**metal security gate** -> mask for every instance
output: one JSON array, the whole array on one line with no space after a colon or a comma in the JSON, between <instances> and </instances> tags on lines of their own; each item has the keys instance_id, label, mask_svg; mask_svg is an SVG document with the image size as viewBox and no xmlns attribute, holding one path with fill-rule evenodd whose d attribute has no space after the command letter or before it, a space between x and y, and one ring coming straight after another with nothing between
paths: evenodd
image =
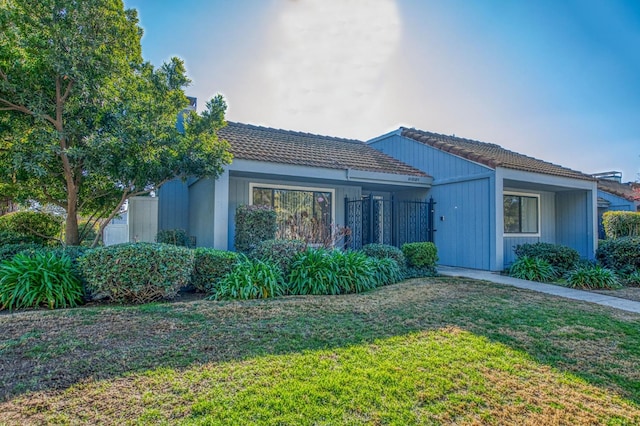
<instances>
[{"instance_id":1,"label":"metal security gate","mask_svg":"<svg viewBox=\"0 0 640 426\"><path fill-rule=\"evenodd\" d=\"M428 201L394 201L393 197L386 200L378 196L371 195L355 200L345 199L345 225L350 229L351 233L345 244L345 248L358 249L367 244L374 243L379 243L398 246L408 242L415 242L434 241L434 221L435 203L432 198Z\"/></svg>"}]
</instances>

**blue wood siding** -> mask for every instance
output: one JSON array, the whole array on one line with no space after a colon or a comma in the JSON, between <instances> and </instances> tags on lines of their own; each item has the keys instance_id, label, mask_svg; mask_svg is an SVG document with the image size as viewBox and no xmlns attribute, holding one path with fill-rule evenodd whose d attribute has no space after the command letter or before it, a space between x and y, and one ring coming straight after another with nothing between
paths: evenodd
<instances>
[{"instance_id":1,"label":"blue wood siding","mask_svg":"<svg viewBox=\"0 0 640 426\"><path fill-rule=\"evenodd\" d=\"M434 177L434 184L440 181L448 179L482 174L492 170L484 166L472 162L401 136L399 135L390 135L389 137L372 142L370 145L380 151L404 162L425 172Z\"/></svg>"},{"instance_id":2,"label":"blue wood siding","mask_svg":"<svg viewBox=\"0 0 640 426\"><path fill-rule=\"evenodd\" d=\"M592 258L594 250L593 243L593 234L588 225L592 220L590 197L589 191L569 191L557 193L556 200L556 223L557 243L571 247L577 250L582 257Z\"/></svg>"},{"instance_id":3,"label":"blue wood siding","mask_svg":"<svg viewBox=\"0 0 640 426\"><path fill-rule=\"evenodd\" d=\"M504 266L505 268L512 264L516 259L514 248L518 245L528 243L530 244L540 242L556 243L555 193L547 192L541 192L521 191L515 188L505 188L505 192L520 192L530 194L536 194L540 196L540 237L516 236L504 236L504 242L503 246L504 254Z\"/></svg>"},{"instance_id":4,"label":"blue wood siding","mask_svg":"<svg viewBox=\"0 0 640 426\"><path fill-rule=\"evenodd\" d=\"M163 185L158 192L158 230L175 229L185 229L188 233L189 227L189 222L188 207L189 203L188 188L187 184L179 179L175 179Z\"/></svg>"},{"instance_id":5,"label":"blue wood siding","mask_svg":"<svg viewBox=\"0 0 640 426\"><path fill-rule=\"evenodd\" d=\"M214 229L213 225L214 219L214 208L215 180L211 179L201 179L189 187L189 235L196 237L196 245L199 247L213 247L214 243Z\"/></svg>"},{"instance_id":6,"label":"blue wood siding","mask_svg":"<svg viewBox=\"0 0 640 426\"><path fill-rule=\"evenodd\" d=\"M598 190L598 197L602 198L608 201L610 205L606 211L637 211L634 202L627 200L623 198L610 193Z\"/></svg>"},{"instance_id":7,"label":"blue wood siding","mask_svg":"<svg viewBox=\"0 0 640 426\"><path fill-rule=\"evenodd\" d=\"M490 185L491 179L485 178L476 180L433 186L431 194L436 202L435 211L435 243L438 249L439 263L443 265L455 266L486 270L490 269L492 219L491 209Z\"/></svg>"},{"instance_id":8,"label":"blue wood siding","mask_svg":"<svg viewBox=\"0 0 640 426\"><path fill-rule=\"evenodd\" d=\"M282 185L306 187L313 187L330 188L335 190L335 216L333 220L336 225L344 225L344 201L345 197L352 199L360 198L362 194L362 190L360 186L338 186L325 183L298 181L289 181L236 177L231 176L229 183L229 223L228 246L230 250L234 248L235 226L235 212L238 206L249 203L249 183L262 183L276 185Z\"/></svg>"}]
</instances>

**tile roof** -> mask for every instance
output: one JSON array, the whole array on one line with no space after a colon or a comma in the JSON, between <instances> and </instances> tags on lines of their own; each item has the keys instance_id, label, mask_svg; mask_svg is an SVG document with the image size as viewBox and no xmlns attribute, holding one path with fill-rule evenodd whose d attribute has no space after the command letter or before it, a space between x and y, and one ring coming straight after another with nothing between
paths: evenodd
<instances>
[{"instance_id":1,"label":"tile roof","mask_svg":"<svg viewBox=\"0 0 640 426\"><path fill-rule=\"evenodd\" d=\"M631 184L624 184L616 181L605 179L598 179L597 185L599 190L612 194L630 201L640 201L640 187L636 192Z\"/></svg>"},{"instance_id":2,"label":"tile roof","mask_svg":"<svg viewBox=\"0 0 640 426\"><path fill-rule=\"evenodd\" d=\"M529 172L586 180L595 180L592 176L567 168L508 150L496 144L487 143L463 138L433 133L415 129L401 128L401 135L435 148L484 165L493 169L499 167Z\"/></svg>"},{"instance_id":3,"label":"tile roof","mask_svg":"<svg viewBox=\"0 0 640 426\"><path fill-rule=\"evenodd\" d=\"M236 159L250 160L342 170L348 169L425 177L430 176L425 173L387 155L371 147L362 141L317 135L307 133L263 127L233 122L228 122L226 126L218 131L219 137L229 142L231 151Z\"/></svg>"}]
</instances>

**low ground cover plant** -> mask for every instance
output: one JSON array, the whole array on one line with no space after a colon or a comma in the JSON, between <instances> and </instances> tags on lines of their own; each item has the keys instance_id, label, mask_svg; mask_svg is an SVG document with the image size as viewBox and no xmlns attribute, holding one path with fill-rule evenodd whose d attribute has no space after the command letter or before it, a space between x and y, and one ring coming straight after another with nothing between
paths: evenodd
<instances>
[{"instance_id":1,"label":"low ground cover plant","mask_svg":"<svg viewBox=\"0 0 640 426\"><path fill-rule=\"evenodd\" d=\"M189 283L193 266L194 252L190 249L166 244L150 243L127 243L92 250L79 259L79 265L82 277L86 283L86 287L93 298L106 299L110 301L130 303L146 303L157 300L175 298L180 288Z\"/></svg>"},{"instance_id":2,"label":"low ground cover plant","mask_svg":"<svg viewBox=\"0 0 640 426\"><path fill-rule=\"evenodd\" d=\"M7 309L11 310L44 306L51 309L77 306L82 301L83 291L80 281L73 271L71 258L64 254L57 254L53 252L37 252L32 254L18 253L12 259L0 263L0 309Z\"/></svg>"},{"instance_id":3,"label":"low ground cover plant","mask_svg":"<svg viewBox=\"0 0 640 426\"><path fill-rule=\"evenodd\" d=\"M537 257L521 256L509 267L509 275L516 278L540 282L549 282L556 278L556 271L552 265L544 259Z\"/></svg>"},{"instance_id":4,"label":"low ground cover plant","mask_svg":"<svg viewBox=\"0 0 640 426\"><path fill-rule=\"evenodd\" d=\"M286 294L286 286L282 272L278 265L270 262L256 259L251 259L244 257L241 261L234 266L233 270L222 278L215 287L213 291L212 299L218 300L223 299L252 299L267 298L281 296Z\"/></svg>"},{"instance_id":5,"label":"low ground cover plant","mask_svg":"<svg viewBox=\"0 0 640 426\"><path fill-rule=\"evenodd\" d=\"M209 248L198 248L194 250L194 262L191 283L197 291L208 293L213 292L218 282L234 270L240 259L239 253Z\"/></svg>"}]
</instances>

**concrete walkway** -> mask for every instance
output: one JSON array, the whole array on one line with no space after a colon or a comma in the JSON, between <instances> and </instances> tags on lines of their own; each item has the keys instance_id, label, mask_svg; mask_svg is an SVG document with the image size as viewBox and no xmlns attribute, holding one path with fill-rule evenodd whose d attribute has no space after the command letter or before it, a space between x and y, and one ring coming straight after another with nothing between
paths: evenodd
<instances>
[{"instance_id":1,"label":"concrete walkway","mask_svg":"<svg viewBox=\"0 0 640 426\"><path fill-rule=\"evenodd\" d=\"M562 297L589 302L611 307L622 310L636 313L640 313L640 302L579 290L564 287L556 285L542 283L518 279L492 272L445 266L438 266L438 271L441 275L450 276L456 276L488 281L499 284L507 285Z\"/></svg>"}]
</instances>

